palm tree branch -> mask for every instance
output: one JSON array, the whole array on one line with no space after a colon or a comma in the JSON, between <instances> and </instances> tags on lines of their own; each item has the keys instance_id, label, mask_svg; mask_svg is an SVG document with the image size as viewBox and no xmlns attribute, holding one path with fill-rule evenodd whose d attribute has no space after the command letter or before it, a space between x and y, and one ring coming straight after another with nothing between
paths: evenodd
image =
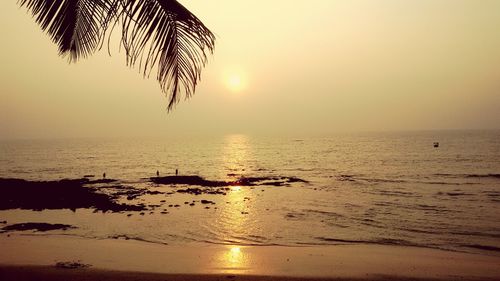
<instances>
[{"instance_id":1,"label":"palm tree branch","mask_svg":"<svg viewBox=\"0 0 500 281\"><path fill-rule=\"evenodd\" d=\"M47 32L58 46L61 55L69 55L70 61L75 61L81 57L86 57L93 53L99 46L101 42L106 28L111 18L108 16L111 10L111 6L115 0L19 0L20 5L28 8L31 12L43 30Z\"/></svg>"},{"instance_id":2,"label":"palm tree branch","mask_svg":"<svg viewBox=\"0 0 500 281\"><path fill-rule=\"evenodd\" d=\"M157 78L163 91L169 100L168 107L169 112L184 94L185 99L191 97L201 77L201 72L207 61L207 50L212 54L215 43L215 37L207 27L194 15L183 6L175 0L19 0L20 5L28 9L42 29L47 32L58 46L61 55L68 56L70 61L75 61L80 58L89 56L103 45L107 30L110 25L114 28L118 22L122 24L122 45L125 49L128 65L133 66L138 64L144 76L149 77L152 71L157 71ZM108 37L108 44L111 37L111 31Z\"/></svg>"},{"instance_id":3,"label":"palm tree branch","mask_svg":"<svg viewBox=\"0 0 500 281\"><path fill-rule=\"evenodd\" d=\"M129 14L123 23L123 44L127 54L129 65L139 64L144 76L149 76L153 70L157 68L157 78L163 91L167 94L169 101L168 110L172 109L179 100L183 91L185 98L189 98L194 92L198 82L201 77L201 72L207 61L206 49L213 53L215 37L203 23L183 6L174 0L126 0L125 7Z\"/></svg>"}]
</instances>

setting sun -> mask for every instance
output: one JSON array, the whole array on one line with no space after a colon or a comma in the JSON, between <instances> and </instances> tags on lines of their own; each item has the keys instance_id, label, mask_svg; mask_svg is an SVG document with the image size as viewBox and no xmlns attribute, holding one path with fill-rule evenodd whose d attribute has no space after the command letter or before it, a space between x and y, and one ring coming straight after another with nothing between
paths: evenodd
<instances>
[{"instance_id":1,"label":"setting sun","mask_svg":"<svg viewBox=\"0 0 500 281\"><path fill-rule=\"evenodd\" d=\"M149 281L160 280L288 281L343 280L500 281L500 0L366 0L264 1L218 0L0 0L0 174L0 281L63 280Z\"/></svg>"},{"instance_id":2,"label":"setting sun","mask_svg":"<svg viewBox=\"0 0 500 281\"><path fill-rule=\"evenodd\" d=\"M224 82L226 86L230 91L235 92L240 92L246 88L247 84L247 82L243 73L241 72L229 72L231 73L225 75L224 80Z\"/></svg>"}]
</instances>

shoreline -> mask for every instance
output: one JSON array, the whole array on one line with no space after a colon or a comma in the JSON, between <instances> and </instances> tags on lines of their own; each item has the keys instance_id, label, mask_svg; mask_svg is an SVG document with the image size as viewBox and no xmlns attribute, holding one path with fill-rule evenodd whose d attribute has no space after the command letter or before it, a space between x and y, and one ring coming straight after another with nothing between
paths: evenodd
<instances>
[{"instance_id":1,"label":"shoreline","mask_svg":"<svg viewBox=\"0 0 500 281\"><path fill-rule=\"evenodd\" d=\"M60 281L65 281L69 280L78 281L98 280L103 281L197 281L219 281L223 280L232 281L285 281L289 280L296 281L392 281L450 281L458 279L464 281L494 281L499 279L493 278L456 277L444 278L420 278L384 275L359 277L307 277L285 276L238 275L206 274L169 274L141 272L116 271L97 269L78 269L68 270L45 266L4 266L0 265L0 276L2 281L37 281L41 280Z\"/></svg>"},{"instance_id":2,"label":"shoreline","mask_svg":"<svg viewBox=\"0 0 500 281\"><path fill-rule=\"evenodd\" d=\"M49 280L63 280L67 279L86 280L85 276L101 280L230 280L225 278L241 280L286 280L291 278L299 280L448 280L492 280L500 278L500 257L403 246L363 245L310 246L300 247L264 246L238 246L205 244L161 245L137 241L110 239L99 240L84 238L61 236L29 236L13 234L9 236L0 235L0 280L35 280L43 275ZM59 262L77 262L91 267L74 269L58 268L54 265ZM137 276L135 279L126 276ZM15 277L24 276L20 279Z\"/></svg>"},{"instance_id":3,"label":"shoreline","mask_svg":"<svg viewBox=\"0 0 500 281\"><path fill-rule=\"evenodd\" d=\"M346 277L303 277L281 276L240 275L200 274L169 274L142 272L115 271L96 269L80 269L68 270L45 266L4 266L0 265L0 276L3 281L37 281L41 280L60 281L65 281L69 280L78 281L98 280L103 281L185 281L219 281L223 280L232 281L285 281L289 280L296 281L392 281L432 281L457 280L457 278L451 277L447 279L439 278L418 278L398 276L386 276ZM469 278L457 277L463 281L494 281L499 279L493 278Z\"/></svg>"}]
</instances>

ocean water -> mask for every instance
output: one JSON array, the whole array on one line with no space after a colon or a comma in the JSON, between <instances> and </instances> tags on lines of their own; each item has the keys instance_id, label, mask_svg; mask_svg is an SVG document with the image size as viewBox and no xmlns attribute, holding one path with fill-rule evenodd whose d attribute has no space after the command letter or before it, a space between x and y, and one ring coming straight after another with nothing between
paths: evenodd
<instances>
[{"instance_id":1,"label":"ocean water","mask_svg":"<svg viewBox=\"0 0 500 281\"><path fill-rule=\"evenodd\" d=\"M138 212L104 213L86 209L33 211L27 210L0 210L0 221L5 220L9 223L36 222L59 223L74 225L75 229L29 234L42 235L74 235L97 239L109 238L132 239L168 244L205 243L244 245L282 245L286 246L360 244L364 243L426 247L493 255L500 255L500 131L434 131L430 132L368 133L337 135L327 137L282 138L232 135L202 139L176 137L160 139L103 139L0 141L0 178L16 178L32 180L58 180L64 178L79 178L91 174L100 178L104 172L124 185L164 192L137 198L139 202L156 206L142 216ZM156 185L147 180L159 171L161 176L174 174L177 168L181 175L198 175L209 180L233 180L243 177L269 177L280 176L300 178L308 182L296 182L283 186L232 186L226 195L216 194L194 195L174 192L187 186ZM199 204L200 199L214 201L214 205ZM432 146L435 141L441 142L439 149ZM198 200L194 207L184 203Z\"/></svg>"}]
</instances>

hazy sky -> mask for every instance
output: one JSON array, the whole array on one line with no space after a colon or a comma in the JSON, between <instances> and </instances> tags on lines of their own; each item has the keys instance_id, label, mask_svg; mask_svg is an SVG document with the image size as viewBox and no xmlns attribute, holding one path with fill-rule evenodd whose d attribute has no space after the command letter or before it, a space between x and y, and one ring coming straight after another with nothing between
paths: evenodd
<instances>
[{"instance_id":1,"label":"hazy sky","mask_svg":"<svg viewBox=\"0 0 500 281\"><path fill-rule=\"evenodd\" d=\"M1 0L0 5L0 33L2 37L0 59L0 138L28 138L121 136L242 133L255 134L327 134L339 131L489 128L500 128L500 1L496 0L312 0L308 1L262 0L188 0L180 1L200 18L217 36L216 53L211 57L194 98L180 103L170 114L166 112L167 102L155 79L143 79L138 70L125 67L125 54L119 51L117 42L111 46L112 56L103 51L86 60L71 65L58 56L57 48L24 9L17 6L17 0Z\"/></svg>"}]
</instances>

